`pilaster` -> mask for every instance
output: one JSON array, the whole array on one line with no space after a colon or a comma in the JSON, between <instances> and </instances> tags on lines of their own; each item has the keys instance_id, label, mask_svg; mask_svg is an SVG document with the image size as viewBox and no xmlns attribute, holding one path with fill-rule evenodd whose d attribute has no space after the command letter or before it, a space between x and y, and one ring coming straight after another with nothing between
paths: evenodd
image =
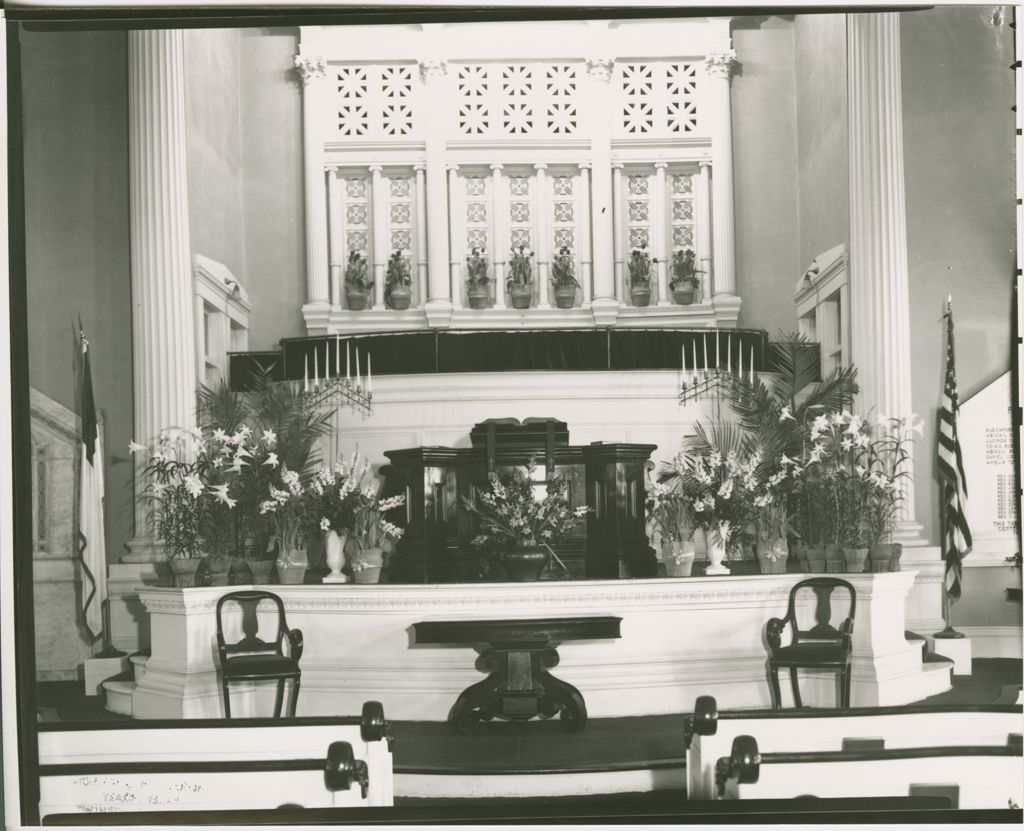
<instances>
[{"instance_id":1,"label":"pilaster","mask_svg":"<svg viewBox=\"0 0 1024 831\"><path fill-rule=\"evenodd\" d=\"M184 83L184 47L182 30L141 30L128 33L128 69L131 278L133 303L134 397L134 438L144 444L166 427L195 428L196 376L194 334L193 281L188 220ZM162 558L162 552L149 535L146 504L135 499L135 537L129 545L134 559ZM141 494L146 485L142 473L142 456L135 461L135 494Z\"/></svg>"},{"instance_id":2,"label":"pilaster","mask_svg":"<svg viewBox=\"0 0 1024 831\"><path fill-rule=\"evenodd\" d=\"M326 61L322 56L295 55L294 64L303 84L303 141L305 185L307 308L320 309L329 305L327 230L327 201L323 151L320 141L322 133L317 123L326 109Z\"/></svg>"},{"instance_id":3,"label":"pilaster","mask_svg":"<svg viewBox=\"0 0 1024 831\"><path fill-rule=\"evenodd\" d=\"M388 255L387 222L387 207L388 199L382 165L374 164L369 166L371 177L372 244L373 307L380 309L385 308L385 277Z\"/></svg>"},{"instance_id":4,"label":"pilaster","mask_svg":"<svg viewBox=\"0 0 1024 831\"><path fill-rule=\"evenodd\" d=\"M712 146L712 181L713 269L712 287L716 302L720 298L724 307L731 306L730 300L736 297L735 264L733 156L731 105L731 78L736 59L736 54L727 38L716 50L707 52L705 59L710 110L709 118L714 139Z\"/></svg>"},{"instance_id":5,"label":"pilaster","mask_svg":"<svg viewBox=\"0 0 1024 831\"><path fill-rule=\"evenodd\" d=\"M912 413L907 249L905 212L899 14L893 13L847 15L850 188L850 317L852 362L858 369L859 409L909 419ZM902 481L898 541L908 544L924 544L914 510L913 458L909 458Z\"/></svg>"},{"instance_id":6,"label":"pilaster","mask_svg":"<svg viewBox=\"0 0 1024 831\"><path fill-rule=\"evenodd\" d=\"M425 162L428 244L428 298L424 308L431 328L446 328L450 326L453 308L451 294L448 228L448 189L446 177L444 120L442 111L427 113L425 127ZM424 86L425 100L443 101L442 82L447 73L447 61L432 57L420 61L419 66Z\"/></svg>"}]
</instances>

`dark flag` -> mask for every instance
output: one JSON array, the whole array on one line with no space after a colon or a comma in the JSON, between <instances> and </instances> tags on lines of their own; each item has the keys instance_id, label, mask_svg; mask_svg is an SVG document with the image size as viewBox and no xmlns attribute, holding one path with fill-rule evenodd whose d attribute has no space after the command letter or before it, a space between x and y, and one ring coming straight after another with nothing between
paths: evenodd
<instances>
[{"instance_id":1,"label":"dark flag","mask_svg":"<svg viewBox=\"0 0 1024 831\"><path fill-rule=\"evenodd\" d=\"M967 493L957 428L958 402L955 366L953 325L951 299L948 297L945 315L946 331L945 379L942 403L939 411L937 461L941 487L942 550L945 563L945 588L950 599L957 600L961 595L962 559L971 551L972 541L966 518L966 501Z\"/></svg>"},{"instance_id":2,"label":"dark flag","mask_svg":"<svg viewBox=\"0 0 1024 831\"><path fill-rule=\"evenodd\" d=\"M81 359L80 399L81 435L81 460L79 502L79 551L83 572L82 609L85 625L96 639L103 634L102 606L107 596L105 536L104 529L104 493L102 448L93 393L88 342L80 331Z\"/></svg>"}]
</instances>

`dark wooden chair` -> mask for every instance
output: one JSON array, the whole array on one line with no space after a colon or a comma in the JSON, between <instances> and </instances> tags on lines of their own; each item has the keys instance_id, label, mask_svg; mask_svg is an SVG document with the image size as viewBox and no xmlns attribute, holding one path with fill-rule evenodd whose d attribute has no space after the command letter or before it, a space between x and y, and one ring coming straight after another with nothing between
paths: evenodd
<instances>
[{"instance_id":1,"label":"dark wooden chair","mask_svg":"<svg viewBox=\"0 0 1024 831\"><path fill-rule=\"evenodd\" d=\"M248 681L277 680L277 687L274 718L280 717L285 683L290 678L293 682L293 691L288 716L294 718L300 684L300 660L303 648L303 637L301 631L288 629L283 603L278 595L263 590L244 590L225 594L218 599L216 610L217 644L221 668L225 718L231 718L229 686L231 682ZM223 632L222 613L226 603L238 604L242 611L241 625L243 637L238 643L226 644ZM271 641L264 641L259 636L260 627L257 610L262 601L268 601L276 607L277 614L276 631ZM288 655L284 650L285 639L289 644Z\"/></svg>"},{"instance_id":2,"label":"dark wooden chair","mask_svg":"<svg viewBox=\"0 0 1024 831\"><path fill-rule=\"evenodd\" d=\"M790 591L786 616L782 619L772 618L767 622L768 669L774 709L781 709L781 696L778 672L783 666L789 670L795 706L802 707L797 674L799 668L836 670L839 677L839 707L848 708L850 700L850 674L853 630L856 605L856 591L848 581L834 577L815 577L799 581ZM815 625L808 629L801 629L797 621L796 608L798 593L808 589L816 594ZM832 624L832 594L837 589L848 591L850 602L848 615L836 629ZM782 646L782 634L787 624L792 626L793 638L789 645Z\"/></svg>"}]
</instances>

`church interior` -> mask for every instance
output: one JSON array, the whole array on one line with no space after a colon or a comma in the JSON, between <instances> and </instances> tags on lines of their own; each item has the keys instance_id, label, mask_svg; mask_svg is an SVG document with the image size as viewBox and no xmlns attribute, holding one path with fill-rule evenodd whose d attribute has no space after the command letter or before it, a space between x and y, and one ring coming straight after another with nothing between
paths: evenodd
<instances>
[{"instance_id":1,"label":"church interior","mask_svg":"<svg viewBox=\"0 0 1024 831\"><path fill-rule=\"evenodd\" d=\"M927 820L1021 822L1024 793L1018 384L1019 24L1013 6L789 10L581 9L557 12L289 12L168 18L6 15L10 202L11 526L4 539L3 729L6 824L568 822L731 822Z\"/></svg>"}]
</instances>

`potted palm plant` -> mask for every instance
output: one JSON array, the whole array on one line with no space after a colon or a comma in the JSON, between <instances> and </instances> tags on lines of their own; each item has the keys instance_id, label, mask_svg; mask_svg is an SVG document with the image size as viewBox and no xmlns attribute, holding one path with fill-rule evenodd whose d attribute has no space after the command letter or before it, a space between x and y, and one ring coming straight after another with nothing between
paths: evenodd
<instances>
[{"instance_id":1,"label":"potted palm plant","mask_svg":"<svg viewBox=\"0 0 1024 831\"><path fill-rule=\"evenodd\" d=\"M467 271L467 297L471 309L483 309L487 307L489 299L489 293L488 284L490 280L488 273L488 261L483 251L477 247L473 247L466 261Z\"/></svg>"},{"instance_id":2,"label":"potted palm plant","mask_svg":"<svg viewBox=\"0 0 1024 831\"><path fill-rule=\"evenodd\" d=\"M358 251L353 250L350 254L345 268L345 285L347 305L350 310L362 310L366 308L370 291L373 287L373 280L370 274L368 261L364 255Z\"/></svg>"},{"instance_id":3,"label":"potted palm plant","mask_svg":"<svg viewBox=\"0 0 1024 831\"><path fill-rule=\"evenodd\" d=\"M563 309L571 308L575 305L577 288L579 288L579 284L575 278L575 264L570 247L562 246L552 262L552 273L551 280L554 291L556 306Z\"/></svg>"},{"instance_id":4,"label":"potted palm plant","mask_svg":"<svg viewBox=\"0 0 1024 831\"><path fill-rule=\"evenodd\" d=\"M628 263L630 295L634 306L649 306L651 293L651 284L650 286L652 260L645 248L633 249Z\"/></svg>"},{"instance_id":5,"label":"potted palm plant","mask_svg":"<svg viewBox=\"0 0 1024 831\"><path fill-rule=\"evenodd\" d=\"M696 275L702 272L695 267L695 255L692 249L674 251L672 261L672 278L670 285L674 295L675 303L682 305L692 304L696 291L700 286L700 282Z\"/></svg>"},{"instance_id":6,"label":"potted palm plant","mask_svg":"<svg viewBox=\"0 0 1024 831\"><path fill-rule=\"evenodd\" d=\"M396 250L391 255L387 264L385 285L387 301L391 308L397 310L405 310L409 308L412 293L411 288L412 280L409 260L400 250Z\"/></svg>"},{"instance_id":7,"label":"potted palm plant","mask_svg":"<svg viewBox=\"0 0 1024 831\"><path fill-rule=\"evenodd\" d=\"M478 531L472 542L475 547L486 552L489 559L501 565L509 578L515 581L536 581L552 557L559 563L564 572L569 572L552 548L590 509L585 506L573 508L567 499L567 483L561 478L548 478L543 496L539 496L533 479L535 468L531 461L525 473L518 468L490 475L487 488L479 490L473 499L463 496L462 505L476 519Z\"/></svg>"},{"instance_id":8,"label":"potted palm plant","mask_svg":"<svg viewBox=\"0 0 1024 831\"><path fill-rule=\"evenodd\" d=\"M521 244L517 249L513 249L509 265L509 272L506 280L507 290L514 309L526 309L530 307L532 296L533 270L532 259L532 252L527 251L525 244Z\"/></svg>"}]
</instances>

